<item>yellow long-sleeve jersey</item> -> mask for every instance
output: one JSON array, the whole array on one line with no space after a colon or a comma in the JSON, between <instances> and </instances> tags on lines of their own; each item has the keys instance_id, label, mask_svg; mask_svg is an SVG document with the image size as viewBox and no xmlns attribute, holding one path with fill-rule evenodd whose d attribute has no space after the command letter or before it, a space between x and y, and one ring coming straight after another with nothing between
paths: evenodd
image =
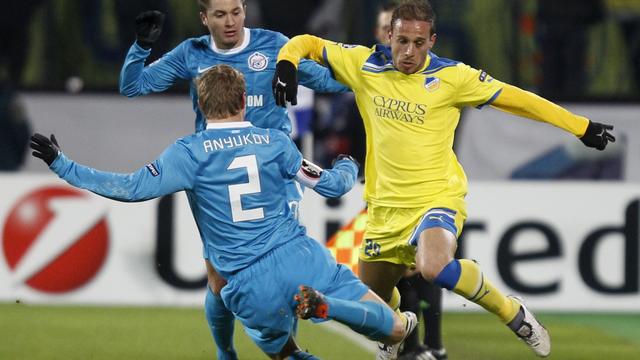
<instances>
[{"instance_id":1,"label":"yellow long-sleeve jersey","mask_svg":"<svg viewBox=\"0 0 640 360\"><path fill-rule=\"evenodd\" d=\"M564 109L533 94L496 80L483 71L474 69L462 63L429 54L423 67L413 74L403 74L394 67L390 49L379 45L369 48L332 42L308 35L294 37L281 50L277 60L288 60L297 65L302 57L310 58L329 67L336 79L352 89L362 118L367 136L365 200L373 205L406 208L419 207L431 202L452 197L464 197L467 190L466 176L453 151L454 133L459 121L461 109L467 106L481 107L490 104L508 112L553 124L579 136L584 135L589 119L574 115Z\"/></svg>"}]
</instances>

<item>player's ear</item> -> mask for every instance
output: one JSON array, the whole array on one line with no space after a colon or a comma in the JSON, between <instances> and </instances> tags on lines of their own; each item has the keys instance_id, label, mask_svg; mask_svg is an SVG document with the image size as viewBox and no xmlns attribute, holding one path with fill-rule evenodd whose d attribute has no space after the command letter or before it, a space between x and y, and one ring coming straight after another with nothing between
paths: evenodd
<instances>
[{"instance_id":1,"label":"player's ear","mask_svg":"<svg viewBox=\"0 0 640 360\"><path fill-rule=\"evenodd\" d=\"M432 35L431 36L429 41L430 43L429 49L430 49L435 45L437 38L437 34L435 33Z\"/></svg>"},{"instance_id":2,"label":"player's ear","mask_svg":"<svg viewBox=\"0 0 640 360\"><path fill-rule=\"evenodd\" d=\"M207 20L207 16L205 12L201 11L202 12L199 12L200 19L203 26L208 27Z\"/></svg>"}]
</instances>

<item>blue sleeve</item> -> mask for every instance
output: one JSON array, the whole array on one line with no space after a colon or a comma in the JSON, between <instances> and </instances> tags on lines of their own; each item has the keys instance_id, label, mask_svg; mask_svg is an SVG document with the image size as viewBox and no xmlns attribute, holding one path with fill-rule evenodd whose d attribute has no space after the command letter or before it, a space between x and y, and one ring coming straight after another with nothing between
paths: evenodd
<instances>
[{"instance_id":1,"label":"blue sleeve","mask_svg":"<svg viewBox=\"0 0 640 360\"><path fill-rule=\"evenodd\" d=\"M179 141L166 149L158 159L133 173L127 174L122 174L100 171L74 162L61 153L51 165L50 169L70 184L76 187L88 190L102 196L124 202L134 202L147 200L176 192L193 188L197 169L197 162L183 143Z\"/></svg>"},{"instance_id":2,"label":"blue sleeve","mask_svg":"<svg viewBox=\"0 0 640 360\"><path fill-rule=\"evenodd\" d=\"M291 138L282 132L282 134L278 134L280 138L284 142L283 149L285 150L280 153L282 157L282 162L284 165L282 169L283 170L282 175L287 178L295 178L302 164L303 157L302 155Z\"/></svg>"},{"instance_id":3,"label":"blue sleeve","mask_svg":"<svg viewBox=\"0 0 640 360\"><path fill-rule=\"evenodd\" d=\"M141 95L145 95L151 92L160 92L165 90L172 86L178 79L188 80L191 78L187 68L185 52L188 44L188 39L166 54L161 58L146 67L144 66L145 62L151 51L142 48L136 43L133 44L126 55L125 61L120 73L119 86L120 93L128 97L133 97Z\"/></svg>"},{"instance_id":4,"label":"blue sleeve","mask_svg":"<svg viewBox=\"0 0 640 360\"><path fill-rule=\"evenodd\" d=\"M326 169L321 173L320 180L313 189L319 194L325 197L335 198L343 195L352 189L355 184L358 172L358 166L353 162L343 158L335 163L332 169Z\"/></svg>"},{"instance_id":5,"label":"blue sleeve","mask_svg":"<svg viewBox=\"0 0 640 360\"><path fill-rule=\"evenodd\" d=\"M299 84L322 93L341 93L351 91L350 89L339 82L333 77L329 69L313 61L304 59L300 63L298 68Z\"/></svg>"}]
</instances>

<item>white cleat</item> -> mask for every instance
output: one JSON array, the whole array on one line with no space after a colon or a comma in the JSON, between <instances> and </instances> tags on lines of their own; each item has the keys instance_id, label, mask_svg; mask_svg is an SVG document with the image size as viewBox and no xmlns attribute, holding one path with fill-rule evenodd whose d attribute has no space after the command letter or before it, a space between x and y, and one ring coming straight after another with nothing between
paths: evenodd
<instances>
[{"instance_id":1,"label":"white cleat","mask_svg":"<svg viewBox=\"0 0 640 360\"><path fill-rule=\"evenodd\" d=\"M416 327L418 323L417 316L413 312L408 311L401 313L406 317L407 321L405 331L405 335L401 341L393 345L386 345L378 341L378 351L376 356L376 360L396 360L403 344L407 337L413 332Z\"/></svg>"},{"instance_id":2,"label":"white cleat","mask_svg":"<svg viewBox=\"0 0 640 360\"><path fill-rule=\"evenodd\" d=\"M538 357L545 357L549 356L551 349L551 342L549 334L547 330L535 317L532 312L530 312L524 304L522 298L514 296L508 296L511 298L515 299L521 306L520 312L512 322L508 325L511 329L518 337L522 341L527 344ZM517 321L519 323L512 323Z\"/></svg>"}]
</instances>

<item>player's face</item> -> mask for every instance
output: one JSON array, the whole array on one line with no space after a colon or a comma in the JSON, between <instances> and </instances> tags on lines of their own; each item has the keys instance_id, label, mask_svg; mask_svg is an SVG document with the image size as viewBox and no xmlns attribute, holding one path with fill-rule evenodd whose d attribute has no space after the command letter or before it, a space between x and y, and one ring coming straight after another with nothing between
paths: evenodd
<instances>
[{"instance_id":1,"label":"player's face","mask_svg":"<svg viewBox=\"0 0 640 360\"><path fill-rule=\"evenodd\" d=\"M436 38L435 34L431 35L431 24L425 21L397 19L393 25L390 37L390 43L394 65L399 71L405 74L412 74L421 69L425 62L428 52L434 45Z\"/></svg>"},{"instance_id":2,"label":"player's face","mask_svg":"<svg viewBox=\"0 0 640 360\"><path fill-rule=\"evenodd\" d=\"M376 30L375 36L377 41L381 44L388 45L389 43L390 35L389 35L391 28L390 24L392 13L391 11L381 11L378 15Z\"/></svg>"},{"instance_id":3,"label":"player's face","mask_svg":"<svg viewBox=\"0 0 640 360\"><path fill-rule=\"evenodd\" d=\"M201 21L209 30L217 48L224 49L231 49L241 44L244 38L244 32L245 12L246 8L243 4L243 0L210 0L208 8L206 12L200 12Z\"/></svg>"}]
</instances>

